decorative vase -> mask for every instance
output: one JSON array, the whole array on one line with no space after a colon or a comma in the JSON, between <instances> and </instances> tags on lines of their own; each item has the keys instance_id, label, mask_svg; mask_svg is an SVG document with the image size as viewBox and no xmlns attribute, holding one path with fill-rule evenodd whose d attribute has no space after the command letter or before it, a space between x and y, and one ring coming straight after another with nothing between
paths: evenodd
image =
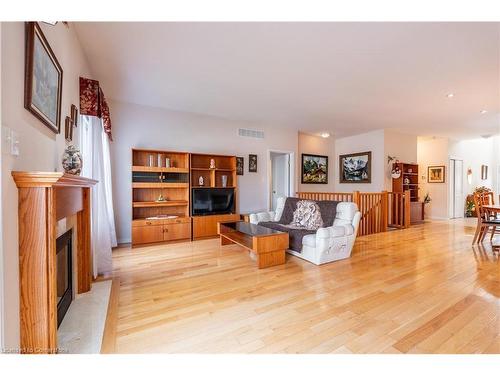
<instances>
[{"instance_id":1,"label":"decorative vase","mask_svg":"<svg viewBox=\"0 0 500 375\"><path fill-rule=\"evenodd\" d=\"M166 168L170 168L171 167L171 163L170 158L167 157L165 160L165 166Z\"/></svg>"},{"instance_id":2,"label":"decorative vase","mask_svg":"<svg viewBox=\"0 0 500 375\"><path fill-rule=\"evenodd\" d=\"M199 186L203 186L204 185L204 181L203 176L200 176L199 179Z\"/></svg>"},{"instance_id":3,"label":"decorative vase","mask_svg":"<svg viewBox=\"0 0 500 375\"><path fill-rule=\"evenodd\" d=\"M157 165L158 167L162 167L162 154L158 154L157 157Z\"/></svg>"},{"instance_id":4,"label":"decorative vase","mask_svg":"<svg viewBox=\"0 0 500 375\"><path fill-rule=\"evenodd\" d=\"M152 154L150 154L149 157L149 167L153 167L153 161L154 159Z\"/></svg>"},{"instance_id":5,"label":"decorative vase","mask_svg":"<svg viewBox=\"0 0 500 375\"><path fill-rule=\"evenodd\" d=\"M227 187L227 175L222 175L222 187L225 187L223 188Z\"/></svg>"},{"instance_id":6,"label":"decorative vase","mask_svg":"<svg viewBox=\"0 0 500 375\"><path fill-rule=\"evenodd\" d=\"M62 159L62 166L66 173L76 175L80 175L83 162L81 156L80 151L75 145L69 145L65 150Z\"/></svg>"},{"instance_id":7,"label":"decorative vase","mask_svg":"<svg viewBox=\"0 0 500 375\"><path fill-rule=\"evenodd\" d=\"M214 159L210 159L210 168L213 169L216 167L215 162L215 160Z\"/></svg>"}]
</instances>

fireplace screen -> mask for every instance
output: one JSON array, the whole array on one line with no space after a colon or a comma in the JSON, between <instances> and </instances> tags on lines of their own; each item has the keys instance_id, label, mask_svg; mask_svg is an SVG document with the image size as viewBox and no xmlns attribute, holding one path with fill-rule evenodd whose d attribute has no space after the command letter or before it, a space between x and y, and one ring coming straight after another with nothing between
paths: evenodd
<instances>
[{"instance_id":1,"label":"fireplace screen","mask_svg":"<svg viewBox=\"0 0 500 375\"><path fill-rule=\"evenodd\" d=\"M72 301L72 231L71 229L59 237L56 242L56 260L57 294L57 314L58 326L60 325Z\"/></svg>"}]
</instances>

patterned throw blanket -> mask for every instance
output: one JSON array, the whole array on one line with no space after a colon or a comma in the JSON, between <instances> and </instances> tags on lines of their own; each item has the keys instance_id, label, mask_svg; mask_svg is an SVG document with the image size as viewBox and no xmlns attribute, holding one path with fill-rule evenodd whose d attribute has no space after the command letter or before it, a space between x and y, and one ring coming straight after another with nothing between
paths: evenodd
<instances>
[{"instance_id":1,"label":"patterned throw blanket","mask_svg":"<svg viewBox=\"0 0 500 375\"><path fill-rule=\"evenodd\" d=\"M289 248L300 253L302 250L302 240L305 235L316 233L316 230L306 229L307 228L297 226L297 214L294 219L294 213L296 212L298 203L305 200L289 197L286 200L281 218L278 222L262 222L258 224L265 227L276 230L289 233ZM321 227L327 227L332 226L336 213L336 208L339 201L314 201L320 209L322 223Z\"/></svg>"}]
</instances>

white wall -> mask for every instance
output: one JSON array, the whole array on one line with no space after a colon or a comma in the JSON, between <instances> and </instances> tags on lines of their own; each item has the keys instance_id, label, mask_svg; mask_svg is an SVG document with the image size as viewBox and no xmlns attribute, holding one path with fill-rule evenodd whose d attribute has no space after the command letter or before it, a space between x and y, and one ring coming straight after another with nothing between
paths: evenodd
<instances>
[{"instance_id":1,"label":"white wall","mask_svg":"<svg viewBox=\"0 0 500 375\"><path fill-rule=\"evenodd\" d=\"M243 176L238 176L238 196L239 210L241 213L267 209L269 204L268 155L269 150L297 152L297 131L272 127L265 127L265 139L257 139L238 136L237 129L241 127L248 128L258 128L253 124L231 121L215 117L172 111L166 109L143 106L115 101L110 101L110 108L112 115L114 140L111 144L111 156L115 215L118 243L130 242L131 208L131 147L185 151L190 152L213 153L243 156L245 160L245 171ZM258 173L248 173L248 154L258 154Z\"/></svg>"},{"instance_id":2,"label":"white wall","mask_svg":"<svg viewBox=\"0 0 500 375\"><path fill-rule=\"evenodd\" d=\"M466 195L471 194L476 187L485 186L494 190L498 189L497 180L498 156L500 152L497 148L498 136L486 139L480 138L468 140L456 141L450 141L450 148L449 150L450 158L463 160L464 168L463 182L464 184L464 202ZM485 181L481 179L481 168L482 164L488 166L488 177ZM472 168L472 182L470 185L467 180L467 172L468 168Z\"/></svg>"},{"instance_id":3,"label":"white wall","mask_svg":"<svg viewBox=\"0 0 500 375\"><path fill-rule=\"evenodd\" d=\"M384 163L385 185L385 190L392 191L392 178L390 173L392 168L392 162L388 165L387 160L389 155L398 158L401 162L408 163L417 163L417 136L413 135L405 134L389 129L385 129L384 134L384 146L385 152Z\"/></svg>"},{"instance_id":4,"label":"white wall","mask_svg":"<svg viewBox=\"0 0 500 375\"><path fill-rule=\"evenodd\" d=\"M79 103L79 75L92 76L78 40L70 24L69 28L59 22L56 26L41 24L42 29L63 70L63 84L61 122L62 134L56 135L29 112L24 109L24 23L5 23L1 25L2 31L1 76L2 126L7 126L19 133L20 155L15 157L4 154L2 158L2 199L4 266L5 304L4 308L5 346L11 348L18 347L19 343L18 238L17 214L18 208L17 189L10 175L12 170L39 171L47 171L62 170L60 160L65 146L64 131L64 118L70 114L70 105Z\"/></svg>"},{"instance_id":5,"label":"white wall","mask_svg":"<svg viewBox=\"0 0 500 375\"><path fill-rule=\"evenodd\" d=\"M446 138L418 138L418 159L420 179L420 191L419 195L422 199L428 191L432 201L425 208L425 214L427 218L434 219L444 219L449 218L449 213L448 209L449 201L449 140ZM427 183L427 172L428 166L440 166L445 165L445 183Z\"/></svg>"},{"instance_id":6,"label":"white wall","mask_svg":"<svg viewBox=\"0 0 500 375\"><path fill-rule=\"evenodd\" d=\"M4 331L3 327L4 311L4 288L3 277L4 273L3 268L3 236L2 229L3 221L2 206L2 202L0 198L0 349L4 347ZM0 70L1 72L2 40L2 24L0 21ZM1 89L0 92L0 127L2 122ZM2 142L0 142L0 166L2 159ZM0 181L2 181L3 175L0 167ZM0 75L0 89L2 86L1 73ZM2 194L2 188L0 182L0 197Z\"/></svg>"},{"instance_id":7,"label":"white wall","mask_svg":"<svg viewBox=\"0 0 500 375\"><path fill-rule=\"evenodd\" d=\"M385 149L384 130L382 129L358 135L343 138L335 139L335 155L334 163L337 164L334 173L335 178L334 185L334 191L339 192L350 192L354 191L377 192L384 190L385 184L385 176L384 172L386 163ZM371 172L372 174L371 183L339 183L339 156L341 155L361 152L372 151L372 167Z\"/></svg>"},{"instance_id":8,"label":"white wall","mask_svg":"<svg viewBox=\"0 0 500 375\"><path fill-rule=\"evenodd\" d=\"M335 185L335 170L337 169L337 165L335 155L335 141L333 137L325 138L309 134L301 133L299 131L298 140L298 156L297 171L299 191L304 192L333 192ZM328 156L328 184L301 184L301 154L308 154L323 155Z\"/></svg>"}]
</instances>

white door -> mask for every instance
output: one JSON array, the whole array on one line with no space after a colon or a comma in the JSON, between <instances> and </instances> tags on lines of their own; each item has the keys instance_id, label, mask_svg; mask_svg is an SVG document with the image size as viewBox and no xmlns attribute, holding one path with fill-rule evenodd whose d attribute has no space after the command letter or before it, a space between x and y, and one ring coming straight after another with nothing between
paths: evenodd
<instances>
[{"instance_id":1,"label":"white door","mask_svg":"<svg viewBox=\"0 0 500 375\"><path fill-rule=\"evenodd\" d=\"M451 218L460 218L464 217L464 210L465 200L463 187L464 183L463 164L463 160L450 159L449 177L450 181L450 214Z\"/></svg>"},{"instance_id":2,"label":"white door","mask_svg":"<svg viewBox=\"0 0 500 375\"><path fill-rule=\"evenodd\" d=\"M455 194L454 217L456 218L460 218L464 217L464 210L465 200L463 188L463 179L464 181L463 172L463 160L455 160L455 179L454 183L455 187Z\"/></svg>"},{"instance_id":3,"label":"white door","mask_svg":"<svg viewBox=\"0 0 500 375\"><path fill-rule=\"evenodd\" d=\"M271 186L272 210L275 210L278 197L283 196L289 196L290 188L290 164L289 162L290 158L289 154L271 153L271 172L272 179Z\"/></svg>"}]
</instances>

